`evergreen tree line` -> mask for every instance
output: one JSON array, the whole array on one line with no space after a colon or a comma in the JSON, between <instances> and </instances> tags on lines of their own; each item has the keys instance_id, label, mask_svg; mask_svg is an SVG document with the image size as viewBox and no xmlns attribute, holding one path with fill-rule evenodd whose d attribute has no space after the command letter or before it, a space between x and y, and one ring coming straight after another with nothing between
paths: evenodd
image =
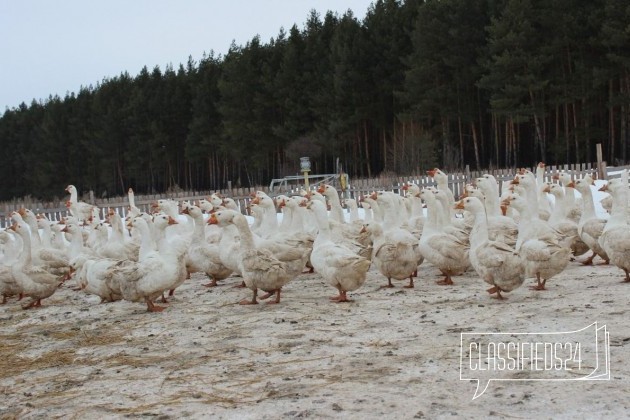
<instances>
[{"instance_id":1,"label":"evergreen tree line","mask_svg":"<svg viewBox=\"0 0 630 420\"><path fill-rule=\"evenodd\" d=\"M162 192L175 187L195 190L267 184L271 178L297 174L300 156L311 156L312 173L335 173L337 157L351 177L373 177L384 171L404 174L434 166L455 169L468 164L473 169L530 165L540 160L553 164L594 161L595 143L603 143L606 161L627 161L630 103L630 4L625 0L405 0L377 0L360 20L349 11L341 16L328 12L323 17L312 11L301 29L295 25L264 44L257 36L243 46L232 44L225 56L205 55L198 61L141 70L136 77L126 72L61 97L55 96L6 110L0 120L0 144L5 151L0 157L0 200L27 195L43 198L64 196L63 187L72 182L82 191L93 190L99 195L122 195L130 186L140 193Z\"/></svg>"}]
</instances>

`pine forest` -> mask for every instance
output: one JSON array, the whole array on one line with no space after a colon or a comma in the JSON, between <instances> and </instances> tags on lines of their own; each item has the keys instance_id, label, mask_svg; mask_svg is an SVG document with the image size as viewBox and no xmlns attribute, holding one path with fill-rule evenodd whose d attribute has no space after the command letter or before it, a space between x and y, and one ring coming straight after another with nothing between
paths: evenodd
<instances>
[{"instance_id":1,"label":"pine forest","mask_svg":"<svg viewBox=\"0 0 630 420\"><path fill-rule=\"evenodd\" d=\"M594 162L596 143L603 145L604 159L613 165L627 162L630 115L630 3L625 0L405 0L377 0L363 15L310 12L301 27L279 28L277 36L265 41L254 35L245 45L231 45L225 56L211 52L185 63L122 70L119 74L66 94L6 108L0 119L0 145L5 152L0 155L0 201L28 195L46 199L63 195L66 184L73 183L81 190L92 190L99 196L123 195L130 186L138 193L157 193L174 189L203 190L268 184L271 179L299 173L299 157L310 156L313 173L335 173L337 158L350 177L374 177L383 173L406 174L436 166L453 169L469 165L471 169L530 166L541 160L549 164Z\"/></svg>"}]
</instances>

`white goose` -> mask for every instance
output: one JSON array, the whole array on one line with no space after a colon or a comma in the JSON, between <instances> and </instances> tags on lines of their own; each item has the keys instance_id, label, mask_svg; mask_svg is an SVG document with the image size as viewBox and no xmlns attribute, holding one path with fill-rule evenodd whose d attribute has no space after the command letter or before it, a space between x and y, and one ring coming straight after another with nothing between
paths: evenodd
<instances>
[{"instance_id":1,"label":"white goose","mask_svg":"<svg viewBox=\"0 0 630 420\"><path fill-rule=\"evenodd\" d=\"M453 235L442 231L439 221L439 214L441 207L436 198L432 190L427 189L423 189L419 195L427 205L428 213L427 218L420 241L420 251L426 260L439 269L445 277L443 281L436 282L441 285L453 285L454 284L450 276L462 274L469 267L470 263L468 255L469 251L468 244L463 242Z\"/></svg>"},{"instance_id":2,"label":"white goose","mask_svg":"<svg viewBox=\"0 0 630 420\"><path fill-rule=\"evenodd\" d=\"M33 265L32 261L31 246L31 233L25 222L11 225L10 229L14 230L21 238L23 244L19 259L12 265L12 273L15 280L23 295L31 297L31 301L21 307L24 309L41 306L41 300L52 296L63 279L50 273L40 266Z\"/></svg>"},{"instance_id":3,"label":"white goose","mask_svg":"<svg viewBox=\"0 0 630 420\"><path fill-rule=\"evenodd\" d=\"M259 206L262 210L262 218L259 225L255 228L252 226L253 231L262 238L269 238L277 234L279 228L277 211L275 205L274 200L262 191L256 191L255 197L251 202L251 204Z\"/></svg>"},{"instance_id":4,"label":"white goose","mask_svg":"<svg viewBox=\"0 0 630 420\"><path fill-rule=\"evenodd\" d=\"M355 199L350 198L346 198L342 200L342 206L347 209L349 210L349 220L351 223L356 222L361 222L365 221L360 218L358 209L358 205Z\"/></svg>"},{"instance_id":5,"label":"white goose","mask_svg":"<svg viewBox=\"0 0 630 420\"><path fill-rule=\"evenodd\" d=\"M327 217L327 211L325 206L321 201L313 200L306 207L313 212L320 232L314 242L311 258L311 262L315 270L334 287L338 290L339 295L330 299L337 302L347 302L351 301L347 296L347 292L357 290L365 283L367 274L371 264L369 259L360 256L348 248L342 245L340 241L333 240Z\"/></svg>"},{"instance_id":6,"label":"white goose","mask_svg":"<svg viewBox=\"0 0 630 420\"><path fill-rule=\"evenodd\" d=\"M573 256L579 256L589 251L590 248L583 242L578 233L578 225L572 220L567 217L567 202L563 188L558 184L549 184L545 187L544 191L554 196L555 198L555 205L548 221L548 222L552 227L560 232L565 236L571 236L574 238L570 245Z\"/></svg>"},{"instance_id":7,"label":"white goose","mask_svg":"<svg viewBox=\"0 0 630 420\"><path fill-rule=\"evenodd\" d=\"M547 221L550 217L552 212L552 208L550 203L545 192L546 184L544 180L544 175L546 166L544 162L540 162L536 168L536 181L538 196L539 213L539 217L543 220Z\"/></svg>"},{"instance_id":8,"label":"white goose","mask_svg":"<svg viewBox=\"0 0 630 420\"><path fill-rule=\"evenodd\" d=\"M417 231L421 234L425 223L426 219L424 212L422 201L420 198L420 188L415 184L407 182L402 188L404 192L406 190L405 196L410 200L411 204L411 209L409 222L409 226L413 229Z\"/></svg>"},{"instance_id":9,"label":"white goose","mask_svg":"<svg viewBox=\"0 0 630 420\"><path fill-rule=\"evenodd\" d=\"M133 261L138 261L139 245L137 243L125 240L123 221L118 213L111 208L108 212L107 221L111 227L111 233L107 229L106 243L99 248L99 253L103 258L107 258L117 260L129 259Z\"/></svg>"},{"instance_id":10,"label":"white goose","mask_svg":"<svg viewBox=\"0 0 630 420\"><path fill-rule=\"evenodd\" d=\"M107 272L107 280L117 283L125 300L136 302L145 301L148 312L160 312L166 308L155 305L153 301L180 281L181 273L180 264L186 251L185 247L169 246L158 247L154 242L147 222L141 217L136 217L129 223L136 229L140 231L142 243L140 249L138 262L126 261L120 262L113 268Z\"/></svg>"},{"instance_id":11,"label":"white goose","mask_svg":"<svg viewBox=\"0 0 630 420\"><path fill-rule=\"evenodd\" d=\"M0 231L0 244L2 247L2 259L0 262L0 295L2 295L2 304L6 303L7 298L20 294L21 290L16 281L13 275L11 266L16 262L20 252L18 246L22 245L16 240L14 240L8 232L13 232L13 230L5 231Z\"/></svg>"},{"instance_id":12,"label":"white goose","mask_svg":"<svg viewBox=\"0 0 630 420\"><path fill-rule=\"evenodd\" d=\"M377 268L388 280L388 284L380 287L383 288L389 288L394 287L391 281L392 279L399 280L409 279L408 285L403 286L406 288L414 288L414 284L413 277L417 270L418 265L424 260L419 250L419 244L417 239L410 233L403 229L397 228L384 231L380 223L372 222L365 222L364 227L365 231L371 235L373 243L373 253L372 260Z\"/></svg>"},{"instance_id":13,"label":"white goose","mask_svg":"<svg viewBox=\"0 0 630 420\"><path fill-rule=\"evenodd\" d=\"M578 224L580 220L582 211L582 206L581 199L577 200L575 196L575 192L574 188L569 186L572 181L571 175L565 172L561 172L552 176L552 180L558 180L564 188L565 195L565 199L566 217Z\"/></svg>"},{"instance_id":14,"label":"white goose","mask_svg":"<svg viewBox=\"0 0 630 420\"><path fill-rule=\"evenodd\" d=\"M596 213L591 189L591 185L595 185L590 175L586 175L583 179L576 180L569 183L567 187L577 189L582 195L582 212L580 220L578 224L578 233L580 237L589 247L594 253L590 258L583 262L584 266L592 264L593 258L597 255L605 261L605 265L609 263L609 257L599 243L599 238L603 232L607 221L598 217Z\"/></svg>"},{"instance_id":15,"label":"white goose","mask_svg":"<svg viewBox=\"0 0 630 420\"><path fill-rule=\"evenodd\" d=\"M141 210L136 206L135 201L135 197L134 192L132 188L128 188L128 199L129 203L128 210L128 215L132 218L137 217L141 212Z\"/></svg>"},{"instance_id":16,"label":"white goose","mask_svg":"<svg viewBox=\"0 0 630 420\"><path fill-rule=\"evenodd\" d=\"M627 169L622 172L620 180L612 180L601 189L609 192L613 198L613 205L611 215L599 239L599 243L609 257L610 261L625 272L625 282L630 282L630 227L627 220L628 202L628 171Z\"/></svg>"},{"instance_id":17,"label":"white goose","mask_svg":"<svg viewBox=\"0 0 630 420\"><path fill-rule=\"evenodd\" d=\"M269 303L280 303L281 288L301 273L306 260L306 251L295 247L292 253L285 253L282 260L278 259L271 251L263 247L256 247L253 235L246 219L242 214L232 210L223 210L211 214L208 223L223 226L230 224L235 225L238 230L240 238L240 250L239 254L241 270L245 284L253 293L252 301L245 299L239 304L257 304L257 290L261 289L269 293L269 296L275 294L276 299ZM296 264L291 264L296 261Z\"/></svg>"},{"instance_id":18,"label":"white goose","mask_svg":"<svg viewBox=\"0 0 630 420\"><path fill-rule=\"evenodd\" d=\"M341 204L338 192L332 185L326 184L322 184L318 187L317 192L321 194L325 197L330 209L329 219L342 224L346 222L344 213Z\"/></svg>"},{"instance_id":19,"label":"white goose","mask_svg":"<svg viewBox=\"0 0 630 420\"><path fill-rule=\"evenodd\" d=\"M482 279L493 286L486 291L491 294L496 294L497 299L504 299L500 292L509 292L521 286L524 281L524 266L522 260L513 248L502 242L490 240L488 235L487 216L484 206L477 197L466 197L458 202L456 206L459 209L464 209L470 212L474 217L475 226L470 237L470 243L471 247L469 255L472 266Z\"/></svg>"},{"instance_id":20,"label":"white goose","mask_svg":"<svg viewBox=\"0 0 630 420\"><path fill-rule=\"evenodd\" d=\"M19 213L22 217L24 222L28 225L31 233L31 239L32 255L34 264L40 266L55 275L64 276L69 274L69 266L70 264L66 250L53 248L51 242L43 244L39 233L38 220L34 213L30 209L20 208ZM47 230L48 238L51 230Z\"/></svg>"},{"instance_id":21,"label":"white goose","mask_svg":"<svg viewBox=\"0 0 630 420\"><path fill-rule=\"evenodd\" d=\"M570 259L571 251L568 245L572 238L559 238L559 233L544 221L537 217L537 213L532 213L532 209L526 199L515 193L503 202L507 205L516 207L520 214L518 241L515 248L523 261L527 277L533 277L537 278L537 284L529 288L536 290L545 290L546 281L563 271Z\"/></svg>"},{"instance_id":22,"label":"white goose","mask_svg":"<svg viewBox=\"0 0 630 420\"><path fill-rule=\"evenodd\" d=\"M68 208L74 217L78 218L81 221L86 221L92 217L92 213L94 206L90 204L86 203L82 201L78 201L78 195L76 187L73 185L68 185L65 190L67 192L70 194L70 199L66 203Z\"/></svg>"},{"instance_id":23,"label":"white goose","mask_svg":"<svg viewBox=\"0 0 630 420\"><path fill-rule=\"evenodd\" d=\"M476 183L478 190L473 189L467 189L466 194L479 197L485 206L488 222L487 226L490 240L495 240L513 247L516 243L518 232L518 226L513 218L503 215L501 209L498 184L495 177L489 174L486 174L476 179ZM481 196L477 195L479 191L483 194Z\"/></svg>"},{"instance_id":24,"label":"white goose","mask_svg":"<svg viewBox=\"0 0 630 420\"><path fill-rule=\"evenodd\" d=\"M437 185L437 189L443 191L447 194L448 198L449 205L450 207L454 206L454 195L452 191L448 186L448 175L438 168L435 168L428 171L427 170L427 174L435 180Z\"/></svg>"},{"instance_id":25,"label":"white goose","mask_svg":"<svg viewBox=\"0 0 630 420\"><path fill-rule=\"evenodd\" d=\"M112 259L89 259L84 261L75 260L72 265L76 282L77 282L82 290L89 294L93 294L101 297L101 303L117 301L122 299L122 293L118 283L108 281L108 272L120 262Z\"/></svg>"},{"instance_id":26,"label":"white goose","mask_svg":"<svg viewBox=\"0 0 630 420\"><path fill-rule=\"evenodd\" d=\"M225 279L231 275L233 271L222 263L220 256L220 248L218 243L211 244L206 241L205 234L205 224L202 211L198 206L189 206L182 211L192 217L195 225L192 240L186 258L186 267L189 273L203 272L211 279L210 283L203 285L207 287L212 287L217 286L217 281Z\"/></svg>"}]
</instances>

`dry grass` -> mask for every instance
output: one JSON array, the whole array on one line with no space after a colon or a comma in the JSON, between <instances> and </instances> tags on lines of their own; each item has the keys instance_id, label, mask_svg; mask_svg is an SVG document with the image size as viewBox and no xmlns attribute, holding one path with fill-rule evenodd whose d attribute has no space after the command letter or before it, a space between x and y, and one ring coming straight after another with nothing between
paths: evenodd
<instances>
[{"instance_id":1,"label":"dry grass","mask_svg":"<svg viewBox=\"0 0 630 420\"><path fill-rule=\"evenodd\" d=\"M87 361L77 356L75 349L64 349L47 352L37 357L32 358L21 355L24 348L17 344L10 344L2 343L0 346L0 352L3 356L0 360L0 377L9 377L31 371L39 371L44 369L64 367L69 365L86 364Z\"/></svg>"}]
</instances>

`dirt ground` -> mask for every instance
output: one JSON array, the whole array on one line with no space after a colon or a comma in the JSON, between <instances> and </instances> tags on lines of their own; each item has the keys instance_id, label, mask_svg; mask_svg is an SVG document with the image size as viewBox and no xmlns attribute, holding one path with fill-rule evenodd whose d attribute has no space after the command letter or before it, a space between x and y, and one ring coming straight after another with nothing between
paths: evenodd
<instances>
[{"instance_id":1,"label":"dirt ground","mask_svg":"<svg viewBox=\"0 0 630 420\"><path fill-rule=\"evenodd\" d=\"M180 288L163 313L147 313L145 305L126 302L99 304L99 298L62 287L38 309L23 311L14 298L0 308L0 418L108 418L152 416L160 418L333 418L454 418L467 417L544 418L625 417L630 411L628 392L630 373L630 326L627 309L630 284L622 283L622 271L612 266L585 267L573 262L561 275L548 281L548 291L535 292L524 286L509 294L506 301L493 300L484 290L488 287L473 272L454 278L455 286L436 285L438 270L427 264L421 265L415 289L404 289L399 281L394 289L377 289L387 281L372 269L365 285L352 295L356 302L336 305L327 299L336 292L316 274L303 275L285 287L280 305L239 306L234 303L251 295L249 290L233 288L241 279L231 277L215 288L203 288L203 277L196 275ZM611 380L572 382L492 382L484 395L472 401L476 383L460 379L460 337L461 332L512 331L568 331L583 328L596 321L610 331Z\"/></svg>"}]
</instances>

